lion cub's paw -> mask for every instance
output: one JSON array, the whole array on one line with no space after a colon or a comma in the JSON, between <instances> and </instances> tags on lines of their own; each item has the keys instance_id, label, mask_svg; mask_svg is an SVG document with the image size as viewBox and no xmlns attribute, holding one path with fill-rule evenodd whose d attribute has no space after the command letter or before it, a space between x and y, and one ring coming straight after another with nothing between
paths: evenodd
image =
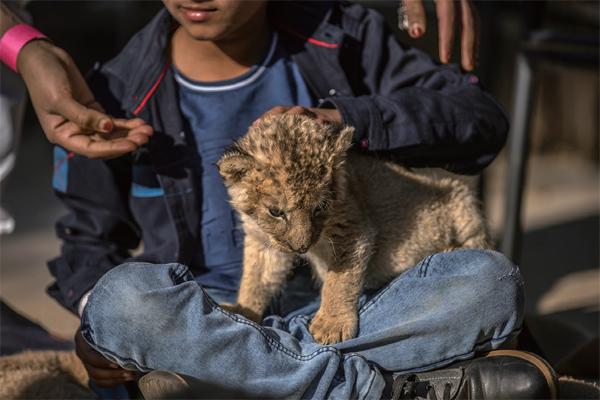
<instances>
[{"instance_id":1,"label":"lion cub's paw","mask_svg":"<svg viewBox=\"0 0 600 400\"><path fill-rule=\"evenodd\" d=\"M231 313L241 314L242 309L240 305L236 303L237 304L227 303L222 303L218 305L223 309Z\"/></svg>"},{"instance_id":2,"label":"lion cub's paw","mask_svg":"<svg viewBox=\"0 0 600 400\"><path fill-rule=\"evenodd\" d=\"M351 315L340 317L334 317L317 312L310 325L309 330L317 342L323 344L332 344L353 338L356 336L358 325L358 320L356 315Z\"/></svg>"},{"instance_id":3,"label":"lion cub's paw","mask_svg":"<svg viewBox=\"0 0 600 400\"><path fill-rule=\"evenodd\" d=\"M262 317L256 313L248 308L242 306L236 303L237 304L225 303L218 305L223 309L231 313L239 314L250 320L259 323Z\"/></svg>"}]
</instances>

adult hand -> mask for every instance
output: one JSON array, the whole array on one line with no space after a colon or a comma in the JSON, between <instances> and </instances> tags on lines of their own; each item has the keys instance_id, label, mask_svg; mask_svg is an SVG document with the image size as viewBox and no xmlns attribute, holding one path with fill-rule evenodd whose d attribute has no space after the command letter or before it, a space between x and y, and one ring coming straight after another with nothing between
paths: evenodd
<instances>
[{"instance_id":1,"label":"adult hand","mask_svg":"<svg viewBox=\"0 0 600 400\"><path fill-rule=\"evenodd\" d=\"M106 114L93 95L71 57L63 50L44 40L36 40L27 44L21 51L17 59L17 67L27 86L35 110L45 134L50 142L61 146L70 151L92 158L114 158L133 151L147 142L152 133L152 128L140 119L113 119Z\"/></svg>"},{"instance_id":2,"label":"adult hand","mask_svg":"<svg viewBox=\"0 0 600 400\"><path fill-rule=\"evenodd\" d=\"M112 387L126 382L135 380L136 375L135 372L126 370L111 362L91 347L83 337L79 329L78 329L74 339L76 348L76 353L83 363L91 380L101 387Z\"/></svg>"},{"instance_id":3,"label":"adult hand","mask_svg":"<svg viewBox=\"0 0 600 400\"><path fill-rule=\"evenodd\" d=\"M338 110L334 109L312 108L307 108L300 106L276 106L265 113L262 117L273 114L281 114L285 113L290 114L296 114L308 116L316 119L322 122L333 123L338 124L342 124L342 119L341 115Z\"/></svg>"},{"instance_id":4,"label":"adult hand","mask_svg":"<svg viewBox=\"0 0 600 400\"><path fill-rule=\"evenodd\" d=\"M452 49L454 42L455 30L460 30L461 65L464 70L469 71L473 70L477 62L477 57L479 42L479 34L478 15L471 0L435 0L435 5L438 23L439 57L442 63L449 63L452 56ZM402 24L412 38L419 38L426 32L426 18L422 0L399 0L404 3L405 19Z\"/></svg>"}]
</instances>

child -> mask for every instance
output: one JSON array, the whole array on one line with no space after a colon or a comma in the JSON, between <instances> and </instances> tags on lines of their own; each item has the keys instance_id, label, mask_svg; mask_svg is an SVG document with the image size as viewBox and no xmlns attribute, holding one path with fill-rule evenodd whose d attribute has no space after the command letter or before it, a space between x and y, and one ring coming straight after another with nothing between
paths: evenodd
<instances>
[{"instance_id":1,"label":"child","mask_svg":"<svg viewBox=\"0 0 600 400\"><path fill-rule=\"evenodd\" d=\"M222 311L215 303L234 301L240 277L243 236L214 163L257 117L274 108L274 112L305 112L325 120L355 126L357 151L389 154L411 166L439 166L458 173L476 173L492 161L506 139L507 119L492 98L481 90L474 75L462 75L456 66L438 66L421 52L399 45L378 14L361 6L334 2L201 1L164 0L166 8L135 36L115 59L95 70L90 82L99 102L114 116L143 117L156 131L148 145L131 156L104 162L71 156L57 148L54 187L71 212L59 221L57 231L64 243L61 256L48 264L56 280L48 292L66 307L82 315L81 331L76 338L79 353L95 382L108 386L134 378L116 366L142 371L163 369L180 372L249 395L260 397L380 397L386 385L383 371L405 372L434 369L497 347L518 333L522 318L522 285L517 268L498 253L481 251L452 252L431 256L371 298L364 297L358 338L327 348L314 343L306 327L319 304L304 268L300 267L272 311L261 327ZM143 250L132 254L142 241Z\"/></svg>"}]
</instances>

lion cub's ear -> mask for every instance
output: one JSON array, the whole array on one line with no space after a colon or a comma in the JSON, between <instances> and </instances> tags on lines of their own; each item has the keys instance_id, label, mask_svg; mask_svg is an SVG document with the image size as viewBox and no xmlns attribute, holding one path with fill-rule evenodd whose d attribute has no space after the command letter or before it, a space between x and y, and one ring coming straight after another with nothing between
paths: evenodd
<instances>
[{"instance_id":1,"label":"lion cub's ear","mask_svg":"<svg viewBox=\"0 0 600 400\"><path fill-rule=\"evenodd\" d=\"M252 167L255 162L252 157L237 151L232 151L223 155L217 163L220 175L223 177L227 185L232 185L239 182Z\"/></svg>"},{"instance_id":2,"label":"lion cub's ear","mask_svg":"<svg viewBox=\"0 0 600 400\"><path fill-rule=\"evenodd\" d=\"M335 139L334 150L334 154L343 154L351 147L354 135L355 129L349 126L345 126L340 130Z\"/></svg>"},{"instance_id":3,"label":"lion cub's ear","mask_svg":"<svg viewBox=\"0 0 600 400\"><path fill-rule=\"evenodd\" d=\"M338 145L344 149L344 151L348 149L352 144L352 142L354 137L355 129L350 126L346 126L340 130L338 141Z\"/></svg>"}]
</instances>

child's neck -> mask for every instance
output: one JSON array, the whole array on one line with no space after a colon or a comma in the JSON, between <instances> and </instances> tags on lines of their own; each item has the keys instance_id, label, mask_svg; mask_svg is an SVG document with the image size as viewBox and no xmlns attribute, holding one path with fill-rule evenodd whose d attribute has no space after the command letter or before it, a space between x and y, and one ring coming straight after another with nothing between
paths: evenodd
<instances>
[{"instance_id":1,"label":"child's neck","mask_svg":"<svg viewBox=\"0 0 600 400\"><path fill-rule=\"evenodd\" d=\"M172 46L171 53L173 63L182 74L191 79L201 81L220 81L234 78L245 73L254 65L261 61L268 48L271 35L271 28L266 23L261 25L261 29L251 32L238 34L236 38L220 41L196 40L180 27L174 32L171 42Z\"/></svg>"}]
</instances>

